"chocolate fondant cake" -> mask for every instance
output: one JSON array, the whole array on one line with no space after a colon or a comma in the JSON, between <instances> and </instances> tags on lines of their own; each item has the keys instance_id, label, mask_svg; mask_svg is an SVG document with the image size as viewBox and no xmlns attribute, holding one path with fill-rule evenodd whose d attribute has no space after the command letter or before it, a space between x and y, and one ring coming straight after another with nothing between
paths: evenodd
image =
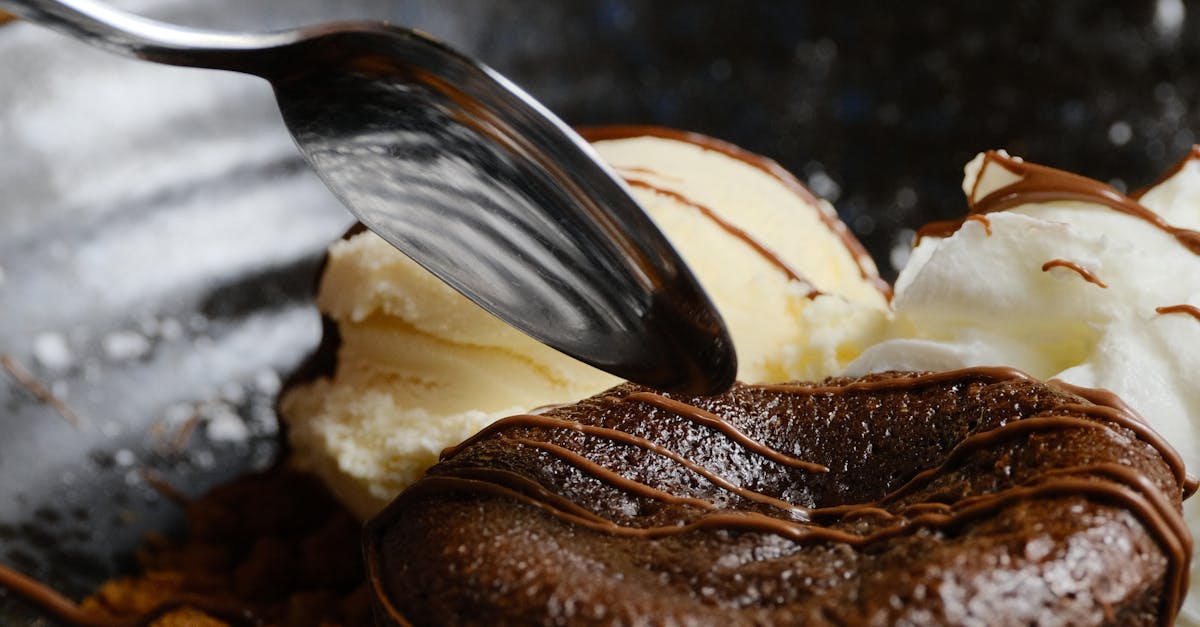
<instances>
[{"instance_id":1,"label":"chocolate fondant cake","mask_svg":"<svg viewBox=\"0 0 1200 627\"><path fill-rule=\"evenodd\" d=\"M504 419L443 454L441 461L369 524L366 539L368 571L380 624L990 624L1146 625L1171 622L1185 588L1191 539L1179 513L1181 494L1192 489L1175 452L1114 396L1057 383L1042 383L1010 369L978 368L934 374L896 373L773 386L740 385L715 398L662 395L628 384L570 406Z\"/></svg>"}]
</instances>

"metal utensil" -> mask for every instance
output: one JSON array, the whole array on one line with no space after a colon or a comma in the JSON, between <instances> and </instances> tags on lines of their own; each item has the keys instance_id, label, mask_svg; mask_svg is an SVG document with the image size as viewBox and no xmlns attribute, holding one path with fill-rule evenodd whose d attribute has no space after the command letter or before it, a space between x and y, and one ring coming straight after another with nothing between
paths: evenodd
<instances>
[{"instance_id":1,"label":"metal utensil","mask_svg":"<svg viewBox=\"0 0 1200 627\"><path fill-rule=\"evenodd\" d=\"M724 322L685 264L622 183L581 138L535 100L493 70L416 31L377 23L338 23L264 34L230 33L177 27L124 13L90 0L0 0L0 5L23 17L109 51L159 63L236 71L260 76L272 83L282 115L304 156L338 198L367 226L477 304L536 339L571 356L626 379L667 390L714 394L727 388L736 374L736 356Z\"/></svg>"}]
</instances>

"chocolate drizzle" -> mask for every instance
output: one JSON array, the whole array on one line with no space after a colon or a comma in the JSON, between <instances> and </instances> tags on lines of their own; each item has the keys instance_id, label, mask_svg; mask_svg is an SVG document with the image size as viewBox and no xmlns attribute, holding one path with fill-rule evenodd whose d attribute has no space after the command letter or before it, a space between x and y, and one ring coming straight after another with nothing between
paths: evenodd
<instances>
[{"instance_id":1,"label":"chocolate drizzle","mask_svg":"<svg viewBox=\"0 0 1200 627\"><path fill-rule=\"evenodd\" d=\"M985 230L985 236L991 236L992 234L991 220L984 214L972 214L967 216L966 220L979 222Z\"/></svg>"},{"instance_id":2,"label":"chocolate drizzle","mask_svg":"<svg viewBox=\"0 0 1200 627\"><path fill-rule=\"evenodd\" d=\"M951 384L965 380L996 382L1016 380L1033 382L1034 378L1020 370L1008 367L978 366L954 370L926 373L905 377L865 379L831 385L799 383L761 384L752 387L779 393L814 395L844 395L857 392L898 391L910 390L928 386Z\"/></svg>"},{"instance_id":3,"label":"chocolate drizzle","mask_svg":"<svg viewBox=\"0 0 1200 627\"><path fill-rule=\"evenodd\" d=\"M1200 321L1200 307L1186 304L1175 305L1158 307L1154 310L1160 315L1171 314L1184 314L1189 315Z\"/></svg>"},{"instance_id":4,"label":"chocolate drizzle","mask_svg":"<svg viewBox=\"0 0 1200 627\"><path fill-rule=\"evenodd\" d=\"M1195 490L1195 481L1185 476L1181 458L1143 419L1111 393L1054 382L1062 398L1051 405L1038 400L1024 413L963 435L935 463L873 498L841 504L809 505L734 479L674 447L621 429L619 423L591 424L570 418L581 410L562 409L560 415L516 416L497 422L469 440L442 453L442 462L371 523L368 535L368 565L376 594L401 622L381 581L377 539L411 502L451 495L484 495L526 504L567 524L614 536L633 538L667 538L705 530L776 535L802 546L836 543L860 550L925 530L947 533L1015 505L1044 499L1075 498L1115 506L1133 515L1162 549L1167 561L1159 617L1167 625L1179 608L1186 588L1192 541L1176 503L1163 492L1163 484L1135 464L1082 457L1079 464L1029 469L991 491L929 500L929 495L942 494L934 486L987 451L1006 450L1061 433L1090 433L1121 451L1135 451L1138 440L1162 458L1182 493ZM745 404L743 396L724 401L691 402L626 386L592 401L605 412L642 403L653 411L632 414L652 424L678 419L709 434L704 448L737 445L748 459L733 466L766 462L819 477L838 475L824 463L803 460L778 450L769 438L754 437L710 407ZM1022 372L1007 368L970 368L941 373L877 375L860 380L834 380L828 383L745 386L741 389L786 414L788 407L818 401L837 407L838 399L914 393L931 388L964 390L973 386L1041 386ZM472 453L505 443L544 455L537 468L562 464L630 498L656 501L673 506L666 518L625 519L571 498L531 476L485 463L497 453L482 454L480 467ZM651 463L647 458L627 468L592 458L596 451L611 451L614 444L657 456L697 475L718 491L680 492L680 488L628 477L630 470ZM730 507L721 490L768 508ZM698 435L670 441L686 448ZM870 521L865 532L856 528L857 521ZM580 438L552 435L575 432Z\"/></svg>"},{"instance_id":5,"label":"chocolate drizzle","mask_svg":"<svg viewBox=\"0 0 1200 627\"><path fill-rule=\"evenodd\" d=\"M1078 497L1115 504L1132 512L1157 537L1169 559L1165 599L1160 616L1162 625L1170 625L1187 591L1187 568L1191 547L1190 534L1178 513L1150 481L1118 464L1102 464L1048 472L1045 477L1031 484L1018 486L993 495L966 498L944 510L919 513L900 524L887 526L867 534L861 535L832 528L795 523L753 512L732 512L705 506L710 512L685 522L649 527L624 526L587 512L571 511L557 506L552 502L508 486L484 473L478 478L439 475L427 478L410 488L411 497L451 492L483 493L524 503L572 524L601 533L651 539L679 535L700 530L715 530L774 534L800 545L834 542L861 549L880 542L930 529L951 530L971 521L987 517L1002 509L1027 500L1061 497ZM864 507L846 514L865 514L886 510ZM1097 474L1108 480L1096 480Z\"/></svg>"},{"instance_id":6,"label":"chocolate drizzle","mask_svg":"<svg viewBox=\"0 0 1200 627\"><path fill-rule=\"evenodd\" d=\"M694 201L678 192L657 186L652 183L635 178L625 177L626 182L631 186L650 190L657 194L669 197L684 205L695 209L706 218L731 235L744 243L790 278L806 288L808 298L812 299L822 294L811 281L796 270L776 253L752 235L723 218L710 208Z\"/></svg>"},{"instance_id":7,"label":"chocolate drizzle","mask_svg":"<svg viewBox=\"0 0 1200 627\"><path fill-rule=\"evenodd\" d=\"M702 134L648 125L620 125L616 126L584 127L575 129L589 142L640 137L655 137L689 143L736 159L770 175L817 210L821 220L841 241L856 263L862 278L870 282L889 300L892 294L892 287L878 275L871 256L840 219L792 174L775 161L742 149L734 145Z\"/></svg>"},{"instance_id":8,"label":"chocolate drizzle","mask_svg":"<svg viewBox=\"0 0 1200 627\"><path fill-rule=\"evenodd\" d=\"M633 166L614 166L614 169L628 182L631 176L640 174L654 176L663 179L676 181L680 180L678 177L670 176L649 168Z\"/></svg>"},{"instance_id":9,"label":"chocolate drizzle","mask_svg":"<svg viewBox=\"0 0 1200 627\"><path fill-rule=\"evenodd\" d=\"M1135 200L1140 200L1144 195L1152 189L1178 174L1193 160L1200 160L1200 145L1193 145L1188 155L1178 161L1170 168L1160 176L1160 178L1150 185L1135 191L1128 195Z\"/></svg>"},{"instance_id":10,"label":"chocolate drizzle","mask_svg":"<svg viewBox=\"0 0 1200 627\"><path fill-rule=\"evenodd\" d=\"M822 465L794 458L751 439L722 417L690 404L650 392L634 392L625 397L625 401L642 402L713 429L720 432L752 452L783 465L790 466L811 472L828 472L828 468Z\"/></svg>"},{"instance_id":11,"label":"chocolate drizzle","mask_svg":"<svg viewBox=\"0 0 1200 627\"><path fill-rule=\"evenodd\" d=\"M1062 267L1073 271L1078 274L1088 282L1096 285L1103 289L1109 287L1093 273L1075 262L1063 259L1054 259L1044 263L1041 267L1042 271L1046 272L1055 267Z\"/></svg>"},{"instance_id":12,"label":"chocolate drizzle","mask_svg":"<svg viewBox=\"0 0 1200 627\"><path fill-rule=\"evenodd\" d=\"M1133 431L1140 439L1154 447L1171 470L1177 483L1181 486L1183 498L1191 497L1200 486L1197 479L1187 474L1184 460L1177 450L1149 425L1148 421L1116 394L1108 390L1084 387L1071 384L1059 379L1051 379L1050 383L1086 400L1092 404L1087 406L1075 404L1068 405L1067 408L1092 414Z\"/></svg>"},{"instance_id":13,"label":"chocolate drizzle","mask_svg":"<svg viewBox=\"0 0 1200 627\"><path fill-rule=\"evenodd\" d=\"M531 427L568 429L628 446L637 447L668 459L703 477L714 485L748 500L768 505L786 511L796 519L807 519L810 510L763 494L742 488L683 456L653 442L620 430L589 425L553 418L529 414L513 416L497 421L460 445L446 449L441 456L442 461L450 458L469 445L516 427Z\"/></svg>"},{"instance_id":14,"label":"chocolate drizzle","mask_svg":"<svg viewBox=\"0 0 1200 627\"><path fill-rule=\"evenodd\" d=\"M988 151L968 200L969 214L967 219L933 222L919 229L917 239L927 236L946 237L958 230L969 217L1011 209L1026 204L1056 201L1078 201L1105 206L1145 221L1169 234L1194 254L1200 254L1200 232L1173 226L1156 213L1142 205L1134 198L1125 195L1105 183L1069 172L1027 162L996 151ZM1017 181L993 191L982 198L977 197L978 187L987 168L992 165L1002 168L1019 177ZM1186 160L1176 168L1182 168Z\"/></svg>"}]
</instances>

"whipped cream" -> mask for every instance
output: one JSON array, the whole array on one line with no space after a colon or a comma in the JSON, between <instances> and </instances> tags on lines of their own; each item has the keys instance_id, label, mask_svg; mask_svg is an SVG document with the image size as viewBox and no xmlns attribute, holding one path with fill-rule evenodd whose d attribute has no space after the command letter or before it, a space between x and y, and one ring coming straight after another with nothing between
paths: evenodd
<instances>
[{"instance_id":1,"label":"whipped cream","mask_svg":"<svg viewBox=\"0 0 1200 627\"><path fill-rule=\"evenodd\" d=\"M1119 395L1177 448L1192 475L1200 472L1200 305L1200 241L1191 230L1200 229L1200 152L1197 148L1164 179L1134 199L1098 182L1024 162L1000 152L981 154L966 166L963 187L973 214L960 225L946 224L920 239L896 284L890 339L868 349L846 369L851 376L894 369L945 370L971 366L1000 365L1018 368L1042 379L1059 379L1078 386L1107 389ZM1191 594L1180 617L1181 624L1200 624L1200 572L1193 558ZM1192 535L1200 535L1200 503L1195 498L1184 505Z\"/></svg>"}]
</instances>

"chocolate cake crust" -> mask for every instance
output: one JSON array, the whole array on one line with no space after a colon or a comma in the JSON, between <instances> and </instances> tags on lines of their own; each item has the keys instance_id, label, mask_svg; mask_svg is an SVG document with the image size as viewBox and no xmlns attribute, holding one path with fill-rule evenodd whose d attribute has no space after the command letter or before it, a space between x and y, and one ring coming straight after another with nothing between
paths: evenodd
<instances>
[{"instance_id":1,"label":"chocolate cake crust","mask_svg":"<svg viewBox=\"0 0 1200 627\"><path fill-rule=\"evenodd\" d=\"M1012 369L980 368L935 374L896 373L773 386L741 386L715 397L666 396L628 384L573 405L505 419L444 454L441 462L369 524L364 544L379 623L399 625L470 624L992 624L1148 625L1170 623L1185 590L1191 539L1178 511L1187 481L1177 454L1125 406L1101 393L1038 382Z\"/></svg>"}]
</instances>

